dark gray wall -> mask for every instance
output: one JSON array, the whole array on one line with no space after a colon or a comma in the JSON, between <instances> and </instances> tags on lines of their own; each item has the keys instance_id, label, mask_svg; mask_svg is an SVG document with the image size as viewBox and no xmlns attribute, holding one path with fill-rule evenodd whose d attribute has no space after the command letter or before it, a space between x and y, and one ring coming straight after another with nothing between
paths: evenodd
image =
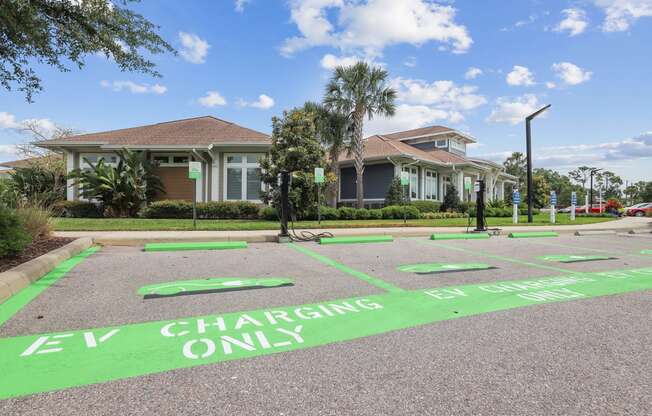
<instances>
[{"instance_id":1,"label":"dark gray wall","mask_svg":"<svg viewBox=\"0 0 652 416\"><path fill-rule=\"evenodd\" d=\"M394 176L394 165L390 163L384 164L377 164L365 166L363 178L364 190L364 199L384 199ZM341 168L341 199L356 199L356 175L354 167Z\"/></svg>"}]
</instances>

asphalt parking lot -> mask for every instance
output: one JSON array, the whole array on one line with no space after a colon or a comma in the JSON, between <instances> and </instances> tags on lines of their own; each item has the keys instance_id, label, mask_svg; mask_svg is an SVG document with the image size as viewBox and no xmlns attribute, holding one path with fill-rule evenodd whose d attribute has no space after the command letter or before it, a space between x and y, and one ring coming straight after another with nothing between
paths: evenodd
<instances>
[{"instance_id":1,"label":"asphalt parking lot","mask_svg":"<svg viewBox=\"0 0 652 416\"><path fill-rule=\"evenodd\" d=\"M407 238L388 243L339 245L260 243L239 250L154 252L128 247L104 247L84 260L0 325L0 415L150 415L395 415L418 414L471 415L645 415L652 409L652 253L652 237L642 236L561 237L537 239L508 239L504 237L469 241L433 241L423 238ZM208 278L251 279L289 278L294 285L144 299L138 288L158 283ZM544 258L557 255L609 257L602 260L563 263ZM436 264L444 272L420 274L400 268ZM469 263L486 265L486 270L463 270Z\"/></svg>"}]
</instances>

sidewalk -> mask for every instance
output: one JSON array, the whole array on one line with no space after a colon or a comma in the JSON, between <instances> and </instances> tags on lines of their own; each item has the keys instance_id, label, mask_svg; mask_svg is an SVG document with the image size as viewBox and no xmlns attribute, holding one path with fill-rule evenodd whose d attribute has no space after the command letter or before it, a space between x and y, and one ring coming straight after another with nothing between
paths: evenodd
<instances>
[{"instance_id":1,"label":"sidewalk","mask_svg":"<svg viewBox=\"0 0 652 416\"><path fill-rule=\"evenodd\" d=\"M86 237L92 237L95 243L106 245L139 246L146 243L161 242L192 241L236 241L259 242L273 242L277 241L278 230L263 230L259 231L84 231L56 232L54 236L75 238ZM605 231L628 232L632 230L643 232L647 231L652 232L652 221L648 218L627 217L610 222L580 225L540 226L510 226L501 228L501 235L506 235L510 232L543 231L553 231L561 233L573 233L577 231ZM457 233L466 232L466 227L390 227L388 228L369 228L296 230L297 235L302 231L308 231L316 233L329 232L337 236L391 235L395 237L407 237L428 236L434 233Z\"/></svg>"}]
</instances>

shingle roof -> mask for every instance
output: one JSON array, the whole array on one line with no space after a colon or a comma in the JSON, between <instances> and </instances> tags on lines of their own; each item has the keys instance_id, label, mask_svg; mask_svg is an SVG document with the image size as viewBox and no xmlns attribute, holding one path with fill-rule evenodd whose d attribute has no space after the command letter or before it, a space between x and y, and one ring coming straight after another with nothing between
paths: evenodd
<instances>
[{"instance_id":1,"label":"shingle roof","mask_svg":"<svg viewBox=\"0 0 652 416\"><path fill-rule=\"evenodd\" d=\"M437 164L453 164L470 163L468 159L442 150L425 151L405 143L380 135L377 135L366 138L364 157L365 160L400 156L412 157L429 162ZM353 156L343 152L340 156L339 162L343 162L353 160Z\"/></svg>"},{"instance_id":2,"label":"shingle roof","mask_svg":"<svg viewBox=\"0 0 652 416\"><path fill-rule=\"evenodd\" d=\"M64 138L44 141L36 144L41 146L68 145L91 143L100 143L110 145L176 145L207 146L211 144L238 142L250 144L270 144L270 139L268 135L239 125L210 116L199 117L159 123L137 127L72 136Z\"/></svg>"},{"instance_id":3,"label":"shingle roof","mask_svg":"<svg viewBox=\"0 0 652 416\"><path fill-rule=\"evenodd\" d=\"M38 157L34 157L20 160L4 162L0 163L0 167L3 167L11 169L22 168L30 167L31 166L49 158L53 158L60 159L61 155L51 154L47 156Z\"/></svg>"},{"instance_id":4,"label":"shingle roof","mask_svg":"<svg viewBox=\"0 0 652 416\"><path fill-rule=\"evenodd\" d=\"M447 127L441 126L431 126L415 129L387 134L381 135L392 140L399 140L412 137L424 136L434 134L449 132L453 132L454 130Z\"/></svg>"}]
</instances>

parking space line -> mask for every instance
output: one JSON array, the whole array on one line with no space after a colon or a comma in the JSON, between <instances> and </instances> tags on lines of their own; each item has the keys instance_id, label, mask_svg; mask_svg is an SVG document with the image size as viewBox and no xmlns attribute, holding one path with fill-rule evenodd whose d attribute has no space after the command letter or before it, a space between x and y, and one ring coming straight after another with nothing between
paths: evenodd
<instances>
[{"instance_id":1,"label":"parking space line","mask_svg":"<svg viewBox=\"0 0 652 416\"><path fill-rule=\"evenodd\" d=\"M364 273L349 267L332 259L315 252L303 246L294 243L290 243L289 246L297 251L307 255L312 258L368 283L391 293L400 293L405 291L405 290L380 279L368 275Z\"/></svg>"},{"instance_id":2,"label":"parking space line","mask_svg":"<svg viewBox=\"0 0 652 416\"><path fill-rule=\"evenodd\" d=\"M101 246L95 246L89 248L57 265L56 267L40 279L10 298L0 305L0 327L2 325L49 287L65 275L77 265L89 256L99 250Z\"/></svg>"},{"instance_id":3,"label":"parking space line","mask_svg":"<svg viewBox=\"0 0 652 416\"><path fill-rule=\"evenodd\" d=\"M649 256L645 256L640 254L632 253L617 253L611 250L598 249L594 248L584 247L578 247L570 245L556 243L552 243L540 241L530 241L533 243L548 246L557 247L561 247L571 249L585 250L590 251L604 253L616 256L628 256L644 258L649 258Z\"/></svg>"},{"instance_id":4,"label":"parking space line","mask_svg":"<svg viewBox=\"0 0 652 416\"><path fill-rule=\"evenodd\" d=\"M542 269L565 273L577 274L581 274L583 273L563 268L545 265L532 262L515 259L509 257L486 253L479 251L471 250L464 248L451 246L430 240L415 239L414 241L436 246L445 249L468 253L468 254L472 254L509 262L526 266Z\"/></svg>"}]
</instances>

